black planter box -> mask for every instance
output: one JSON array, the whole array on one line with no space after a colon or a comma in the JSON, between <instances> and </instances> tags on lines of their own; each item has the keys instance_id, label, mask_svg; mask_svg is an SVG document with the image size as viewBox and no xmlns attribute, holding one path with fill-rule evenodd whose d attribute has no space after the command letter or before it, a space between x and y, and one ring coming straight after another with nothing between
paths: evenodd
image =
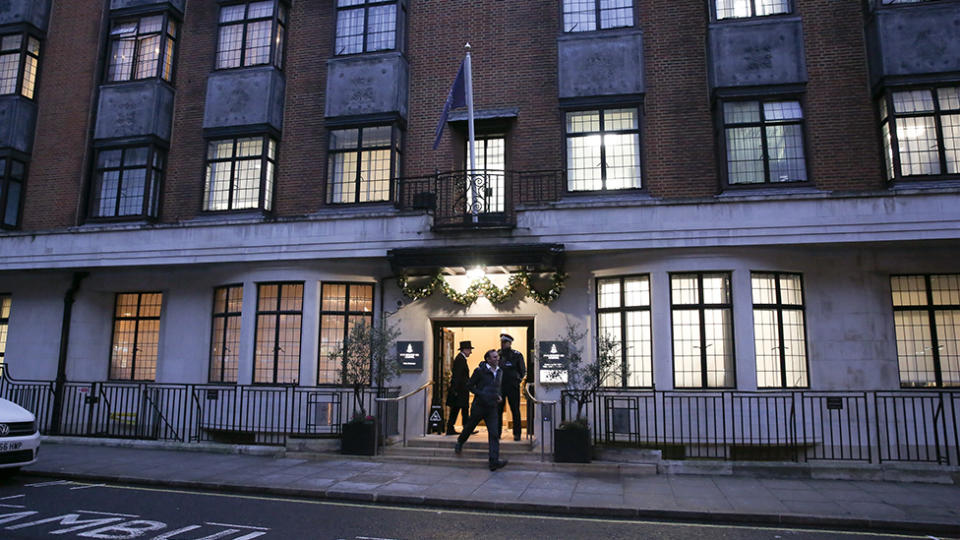
<instances>
[{"instance_id":1,"label":"black planter box","mask_svg":"<svg viewBox=\"0 0 960 540\"><path fill-rule=\"evenodd\" d=\"M372 421L364 421L362 422L351 422L342 424L341 445L341 454L373 456L376 451L376 434L375 423Z\"/></svg>"},{"instance_id":2,"label":"black planter box","mask_svg":"<svg viewBox=\"0 0 960 540\"><path fill-rule=\"evenodd\" d=\"M592 449L589 429L567 428L567 429L554 429L554 461L565 463L590 463L592 455Z\"/></svg>"}]
</instances>

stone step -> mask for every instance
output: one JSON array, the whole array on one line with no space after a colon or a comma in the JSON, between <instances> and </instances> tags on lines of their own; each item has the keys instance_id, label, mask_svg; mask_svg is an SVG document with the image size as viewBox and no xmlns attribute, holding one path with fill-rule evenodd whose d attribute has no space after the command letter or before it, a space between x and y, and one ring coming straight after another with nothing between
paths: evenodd
<instances>
[{"instance_id":1,"label":"stone step","mask_svg":"<svg viewBox=\"0 0 960 540\"><path fill-rule=\"evenodd\" d=\"M440 448L451 449L457 440L457 436L427 435L428 436L407 439L407 447L428 448ZM538 445L538 440L531 441L524 437L521 441L515 441L510 437L502 437L500 443L501 451L508 449L513 449L530 450ZM465 449L472 448L487 450L488 445L487 433L481 432L470 437L464 446Z\"/></svg>"},{"instance_id":2,"label":"stone step","mask_svg":"<svg viewBox=\"0 0 960 540\"><path fill-rule=\"evenodd\" d=\"M435 447L411 447L393 446L385 447L382 451L383 455L388 456L436 457L450 457L455 455L452 444L443 448ZM507 448L501 447L500 452L502 458L528 461L539 460L540 456L539 447L534 451L527 449ZM474 446L463 448L460 457L479 458L487 459L488 449L485 444L483 448L478 448Z\"/></svg>"}]
</instances>

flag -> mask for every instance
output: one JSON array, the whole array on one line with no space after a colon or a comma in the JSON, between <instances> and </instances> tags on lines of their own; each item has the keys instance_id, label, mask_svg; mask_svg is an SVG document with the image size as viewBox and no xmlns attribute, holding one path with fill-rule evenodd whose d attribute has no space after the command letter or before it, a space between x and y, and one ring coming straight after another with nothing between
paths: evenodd
<instances>
[{"instance_id":1,"label":"flag","mask_svg":"<svg viewBox=\"0 0 960 540\"><path fill-rule=\"evenodd\" d=\"M443 110L436 131L433 147L434 151L438 148L445 124L447 123L449 112L453 109L459 108L467 105L465 68L466 59L462 63L444 104Z\"/></svg>"}]
</instances>

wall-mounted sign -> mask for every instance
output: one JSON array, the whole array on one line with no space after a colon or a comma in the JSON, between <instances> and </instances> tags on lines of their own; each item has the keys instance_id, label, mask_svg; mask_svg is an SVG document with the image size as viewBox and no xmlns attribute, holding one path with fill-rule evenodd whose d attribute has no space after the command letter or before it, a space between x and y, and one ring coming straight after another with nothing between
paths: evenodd
<instances>
[{"instance_id":1,"label":"wall-mounted sign","mask_svg":"<svg viewBox=\"0 0 960 540\"><path fill-rule=\"evenodd\" d=\"M568 351L566 343L555 341L540 341L540 349L539 382L543 384L561 384L567 382L567 372L564 366Z\"/></svg>"},{"instance_id":2,"label":"wall-mounted sign","mask_svg":"<svg viewBox=\"0 0 960 540\"><path fill-rule=\"evenodd\" d=\"M397 352L401 371L423 371L423 350L424 346L423 341L397 341Z\"/></svg>"}]
</instances>

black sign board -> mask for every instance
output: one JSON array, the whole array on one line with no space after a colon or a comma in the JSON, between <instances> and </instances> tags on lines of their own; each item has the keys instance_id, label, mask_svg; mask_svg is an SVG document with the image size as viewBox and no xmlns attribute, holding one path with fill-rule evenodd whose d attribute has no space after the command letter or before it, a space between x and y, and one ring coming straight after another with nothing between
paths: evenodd
<instances>
[{"instance_id":1,"label":"black sign board","mask_svg":"<svg viewBox=\"0 0 960 540\"><path fill-rule=\"evenodd\" d=\"M218 395L219 393L217 389L207 389L206 395L206 399L209 400L218 400Z\"/></svg>"},{"instance_id":2,"label":"black sign board","mask_svg":"<svg viewBox=\"0 0 960 540\"><path fill-rule=\"evenodd\" d=\"M826 397L826 408L829 410L843 410L843 397Z\"/></svg>"},{"instance_id":3,"label":"black sign board","mask_svg":"<svg viewBox=\"0 0 960 540\"><path fill-rule=\"evenodd\" d=\"M557 341L540 341L540 351L539 382L544 384L557 383L567 383L567 372L564 367L568 350L566 343Z\"/></svg>"},{"instance_id":4,"label":"black sign board","mask_svg":"<svg viewBox=\"0 0 960 540\"><path fill-rule=\"evenodd\" d=\"M423 350L424 346L423 341L397 341L397 352L401 371L423 371Z\"/></svg>"},{"instance_id":5,"label":"black sign board","mask_svg":"<svg viewBox=\"0 0 960 540\"><path fill-rule=\"evenodd\" d=\"M428 420L428 433L436 433L441 434L445 432L445 429L443 415L443 407L440 405L432 405L431 408Z\"/></svg>"}]
</instances>

